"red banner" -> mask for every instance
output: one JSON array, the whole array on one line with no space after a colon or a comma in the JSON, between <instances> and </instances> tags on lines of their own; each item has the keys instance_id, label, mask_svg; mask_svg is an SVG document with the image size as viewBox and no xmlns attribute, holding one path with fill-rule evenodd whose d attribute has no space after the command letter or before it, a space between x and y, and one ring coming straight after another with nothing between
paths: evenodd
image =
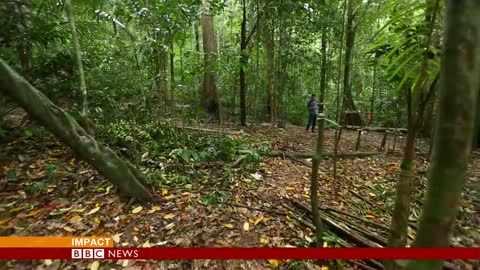
<instances>
[{"instance_id":1,"label":"red banner","mask_svg":"<svg viewBox=\"0 0 480 270\"><path fill-rule=\"evenodd\" d=\"M170 260L195 259L246 259L250 260L259 259L351 259L451 259L480 259L480 248L84 248L80 249L64 248L0 248L0 259L94 259L98 260L103 259L147 259Z\"/></svg>"}]
</instances>

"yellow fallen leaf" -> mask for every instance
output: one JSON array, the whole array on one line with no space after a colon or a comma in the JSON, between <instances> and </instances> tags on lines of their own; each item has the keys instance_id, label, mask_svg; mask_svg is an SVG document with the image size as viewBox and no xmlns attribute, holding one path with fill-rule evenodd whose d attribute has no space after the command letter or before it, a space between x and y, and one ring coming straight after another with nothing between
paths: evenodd
<instances>
[{"instance_id":1,"label":"yellow fallen leaf","mask_svg":"<svg viewBox=\"0 0 480 270\"><path fill-rule=\"evenodd\" d=\"M23 205L22 207L17 207L10 210L9 212L12 213L20 211L24 209Z\"/></svg>"},{"instance_id":2,"label":"yellow fallen leaf","mask_svg":"<svg viewBox=\"0 0 480 270\"><path fill-rule=\"evenodd\" d=\"M263 221L265 222L263 223L265 223L273 218L274 217L265 217Z\"/></svg>"},{"instance_id":3,"label":"yellow fallen leaf","mask_svg":"<svg viewBox=\"0 0 480 270\"><path fill-rule=\"evenodd\" d=\"M266 237L262 236L261 236L259 240L259 241L261 244L265 244L268 243L268 239Z\"/></svg>"},{"instance_id":4,"label":"yellow fallen leaf","mask_svg":"<svg viewBox=\"0 0 480 270\"><path fill-rule=\"evenodd\" d=\"M171 219L176 216L174 215L176 214L171 213L169 214L164 215L164 217L162 218L167 219Z\"/></svg>"},{"instance_id":5,"label":"yellow fallen leaf","mask_svg":"<svg viewBox=\"0 0 480 270\"><path fill-rule=\"evenodd\" d=\"M77 215L73 216L71 219L70 217L70 222L78 222L82 221L82 217L78 216L80 215Z\"/></svg>"},{"instance_id":6,"label":"yellow fallen leaf","mask_svg":"<svg viewBox=\"0 0 480 270\"><path fill-rule=\"evenodd\" d=\"M286 215L286 219L289 221L291 221L291 217L290 219L289 215Z\"/></svg>"},{"instance_id":7,"label":"yellow fallen leaf","mask_svg":"<svg viewBox=\"0 0 480 270\"><path fill-rule=\"evenodd\" d=\"M86 216L91 215L99 211L100 209L100 207L97 207L91 210L86 214L85 213Z\"/></svg>"},{"instance_id":8,"label":"yellow fallen leaf","mask_svg":"<svg viewBox=\"0 0 480 270\"><path fill-rule=\"evenodd\" d=\"M97 188L97 190L98 192L102 192L106 190L104 189L106 188L101 187Z\"/></svg>"},{"instance_id":9,"label":"yellow fallen leaf","mask_svg":"<svg viewBox=\"0 0 480 270\"><path fill-rule=\"evenodd\" d=\"M227 228L232 229L234 228L234 225L229 223L230 224L224 224L223 226Z\"/></svg>"},{"instance_id":10,"label":"yellow fallen leaf","mask_svg":"<svg viewBox=\"0 0 480 270\"><path fill-rule=\"evenodd\" d=\"M376 217L373 215L365 215L365 219L366 218L374 219Z\"/></svg>"},{"instance_id":11,"label":"yellow fallen leaf","mask_svg":"<svg viewBox=\"0 0 480 270\"><path fill-rule=\"evenodd\" d=\"M152 205L151 210L148 211L148 214L151 214L157 211L161 210L162 209L158 206L153 206Z\"/></svg>"},{"instance_id":12,"label":"yellow fallen leaf","mask_svg":"<svg viewBox=\"0 0 480 270\"><path fill-rule=\"evenodd\" d=\"M261 222L264 218L263 215L261 215L258 217L257 218L254 222L254 225L256 225Z\"/></svg>"},{"instance_id":13,"label":"yellow fallen leaf","mask_svg":"<svg viewBox=\"0 0 480 270\"><path fill-rule=\"evenodd\" d=\"M168 194L168 189L164 188L163 190L162 188L162 196L164 196Z\"/></svg>"},{"instance_id":14,"label":"yellow fallen leaf","mask_svg":"<svg viewBox=\"0 0 480 270\"><path fill-rule=\"evenodd\" d=\"M83 209L73 209L69 211L71 212L78 213L86 211L85 210L85 208L81 208Z\"/></svg>"},{"instance_id":15,"label":"yellow fallen leaf","mask_svg":"<svg viewBox=\"0 0 480 270\"><path fill-rule=\"evenodd\" d=\"M286 186L288 187L284 188L288 191L291 190L295 190L295 188L293 187Z\"/></svg>"},{"instance_id":16,"label":"yellow fallen leaf","mask_svg":"<svg viewBox=\"0 0 480 270\"><path fill-rule=\"evenodd\" d=\"M48 259L47 258L44 262L46 266L48 266L52 264L54 262L52 260Z\"/></svg>"},{"instance_id":17,"label":"yellow fallen leaf","mask_svg":"<svg viewBox=\"0 0 480 270\"><path fill-rule=\"evenodd\" d=\"M94 221L96 224L100 224L101 220L99 217L95 217L94 220Z\"/></svg>"},{"instance_id":18,"label":"yellow fallen leaf","mask_svg":"<svg viewBox=\"0 0 480 270\"><path fill-rule=\"evenodd\" d=\"M122 268L123 266L124 268L128 266L129 264L129 260L124 260L122 264Z\"/></svg>"},{"instance_id":19,"label":"yellow fallen leaf","mask_svg":"<svg viewBox=\"0 0 480 270\"><path fill-rule=\"evenodd\" d=\"M91 264L90 269L91 270L98 270L100 265L99 261L95 261Z\"/></svg>"},{"instance_id":20,"label":"yellow fallen leaf","mask_svg":"<svg viewBox=\"0 0 480 270\"><path fill-rule=\"evenodd\" d=\"M114 242L118 244L119 242L120 244L120 236L124 233L119 233L121 234L117 234L112 237Z\"/></svg>"},{"instance_id":21,"label":"yellow fallen leaf","mask_svg":"<svg viewBox=\"0 0 480 270\"><path fill-rule=\"evenodd\" d=\"M64 226L63 229L68 232L72 232L76 231L76 230L68 226Z\"/></svg>"},{"instance_id":22,"label":"yellow fallen leaf","mask_svg":"<svg viewBox=\"0 0 480 270\"><path fill-rule=\"evenodd\" d=\"M140 212L143 208L142 206L139 206L135 208L131 211L133 214L136 214Z\"/></svg>"},{"instance_id":23,"label":"yellow fallen leaf","mask_svg":"<svg viewBox=\"0 0 480 270\"><path fill-rule=\"evenodd\" d=\"M7 223L11 220L13 219L11 218L7 218L0 220L0 225L6 224Z\"/></svg>"},{"instance_id":24,"label":"yellow fallen leaf","mask_svg":"<svg viewBox=\"0 0 480 270\"><path fill-rule=\"evenodd\" d=\"M278 267L279 265L279 261L274 259L271 259L267 260L269 264L275 267Z\"/></svg>"},{"instance_id":25,"label":"yellow fallen leaf","mask_svg":"<svg viewBox=\"0 0 480 270\"><path fill-rule=\"evenodd\" d=\"M248 231L249 229L249 223L247 222L245 222L243 226L244 231Z\"/></svg>"},{"instance_id":26,"label":"yellow fallen leaf","mask_svg":"<svg viewBox=\"0 0 480 270\"><path fill-rule=\"evenodd\" d=\"M168 224L165 228L168 230L173 228L174 226L175 228L175 224L173 223L169 223L171 224Z\"/></svg>"},{"instance_id":27,"label":"yellow fallen leaf","mask_svg":"<svg viewBox=\"0 0 480 270\"><path fill-rule=\"evenodd\" d=\"M166 200L170 200L170 199L174 198L174 195L170 195L165 197Z\"/></svg>"},{"instance_id":28,"label":"yellow fallen leaf","mask_svg":"<svg viewBox=\"0 0 480 270\"><path fill-rule=\"evenodd\" d=\"M328 266L323 266L322 265L321 270L329 270Z\"/></svg>"},{"instance_id":29,"label":"yellow fallen leaf","mask_svg":"<svg viewBox=\"0 0 480 270\"><path fill-rule=\"evenodd\" d=\"M142 243L142 248L150 248L151 246L151 245L148 240L143 244Z\"/></svg>"}]
</instances>

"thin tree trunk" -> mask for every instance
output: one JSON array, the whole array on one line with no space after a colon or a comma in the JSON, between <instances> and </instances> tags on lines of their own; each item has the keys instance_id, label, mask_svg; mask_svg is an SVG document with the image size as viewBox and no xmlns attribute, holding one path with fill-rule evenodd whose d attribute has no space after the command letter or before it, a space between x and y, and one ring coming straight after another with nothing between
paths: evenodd
<instances>
[{"instance_id":1,"label":"thin tree trunk","mask_svg":"<svg viewBox=\"0 0 480 270\"><path fill-rule=\"evenodd\" d=\"M345 0L343 9L342 18L342 25L340 39L339 53L338 68L337 78L336 91L336 124L340 123L340 108L342 107L340 103L341 102L340 93L341 68L342 65L343 39L345 28L345 17L347 5L347 0ZM339 140L341 133L341 128L339 135L338 126L335 130L334 154L338 153ZM333 178L336 179L337 177L337 162L338 160L336 156L334 156L333 163Z\"/></svg>"},{"instance_id":2,"label":"thin tree trunk","mask_svg":"<svg viewBox=\"0 0 480 270\"><path fill-rule=\"evenodd\" d=\"M172 108L175 108L174 97L175 99L175 84L176 86L175 77L175 68L174 57L175 59L174 50L174 45L173 36L171 36L170 39L170 106L171 104ZM174 110L173 115L175 115L175 111Z\"/></svg>"},{"instance_id":3,"label":"thin tree trunk","mask_svg":"<svg viewBox=\"0 0 480 270\"><path fill-rule=\"evenodd\" d=\"M69 22L76 59L77 71L79 76L80 86L80 90L82 98L81 106L82 108L80 115L80 122L87 132L88 134L93 136L93 128L89 116L88 102L87 95L87 91L84 72L81 55L82 53L76 28L74 14L72 5L71 0L66 0L65 3L66 12Z\"/></svg>"},{"instance_id":4,"label":"thin tree trunk","mask_svg":"<svg viewBox=\"0 0 480 270\"><path fill-rule=\"evenodd\" d=\"M321 46L321 54L322 52L321 65L320 86L320 93L319 102L322 103L324 102L326 93L326 88L327 66L327 27L323 26L325 27L322 27ZM323 113L324 107L325 106L320 106L320 113Z\"/></svg>"},{"instance_id":5,"label":"thin tree trunk","mask_svg":"<svg viewBox=\"0 0 480 270\"><path fill-rule=\"evenodd\" d=\"M240 126L246 126L246 97L247 87L245 79L246 74L245 74L247 62L247 57L246 53L247 41L246 42L247 36L246 29L247 17L246 12L247 6L246 0L242 0L242 15L241 30L240 37L241 35L240 48L240 106Z\"/></svg>"},{"instance_id":6,"label":"thin tree trunk","mask_svg":"<svg viewBox=\"0 0 480 270\"><path fill-rule=\"evenodd\" d=\"M474 127L475 115L478 97L479 81L478 77L480 64L480 2L472 0L453 1L449 0L447 4L447 10L445 24L445 42L441 67L438 115L435 126L435 139L430 172L428 178L428 187L416 239L414 243L414 247L449 247L450 239L455 222L465 181L469 161ZM425 261L409 261L406 270L442 270L443 261Z\"/></svg>"},{"instance_id":7,"label":"thin tree trunk","mask_svg":"<svg viewBox=\"0 0 480 270\"><path fill-rule=\"evenodd\" d=\"M67 113L59 107L54 104L43 94L31 85L0 59L0 93L10 97L17 103L27 111L27 113L37 120L49 130L65 144L71 148L78 156L86 161L117 186L122 194L135 197L142 201L148 201L152 199L152 195L145 187L146 181L146 177L132 166L131 164L122 160L109 148L99 143L86 133L84 129Z\"/></svg>"},{"instance_id":8,"label":"thin tree trunk","mask_svg":"<svg viewBox=\"0 0 480 270\"><path fill-rule=\"evenodd\" d=\"M369 123L372 127L374 112L375 95L376 81L376 66L374 66L373 69L373 75L372 92L371 100L370 115L370 119Z\"/></svg>"},{"instance_id":9,"label":"thin tree trunk","mask_svg":"<svg viewBox=\"0 0 480 270\"><path fill-rule=\"evenodd\" d=\"M316 239L316 243L315 241L317 247L322 247L323 239L322 241L323 232L323 228L320 216L319 208L318 191L318 184L319 166L322 159L324 138L324 117L320 116L318 120L318 135L317 139L316 150L312 160L312 172L311 179L310 196L312 212L312 220L316 230L315 233Z\"/></svg>"},{"instance_id":10,"label":"thin tree trunk","mask_svg":"<svg viewBox=\"0 0 480 270\"><path fill-rule=\"evenodd\" d=\"M275 67L274 69L275 64L274 61L275 57L274 34L274 27L270 24L265 31L266 35L266 44L265 42L266 50L267 77L268 106L267 106L270 117L270 121L272 125L275 125L277 121L276 107L277 107L276 103L276 98Z\"/></svg>"}]
</instances>

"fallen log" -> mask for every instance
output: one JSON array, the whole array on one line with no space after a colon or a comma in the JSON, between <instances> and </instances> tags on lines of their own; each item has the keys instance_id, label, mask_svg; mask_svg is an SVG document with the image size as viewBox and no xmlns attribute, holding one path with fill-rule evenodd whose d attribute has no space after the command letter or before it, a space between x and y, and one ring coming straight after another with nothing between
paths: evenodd
<instances>
[{"instance_id":1,"label":"fallen log","mask_svg":"<svg viewBox=\"0 0 480 270\"><path fill-rule=\"evenodd\" d=\"M244 135L247 133L240 131L228 131L223 129L217 130L205 128L201 128L185 126L181 126L177 125L176 128L185 130L202 132L207 133L221 134L236 135Z\"/></svg>"},{"instance_id":2,"label":"fallen log","mask_svg":"<svg viewBox=\"0 0 480 270\"><path fill-rule=\"evenodd\" d=\"M309 158L313 158L314 152L293 152L273 151L268 152L263 152L257 153L262 156L273 157L287 157L302 158L306 159ZM364 152L342 153L338 153L337 156L339 158L360 158L386 154L383 151L381 152ZM332 153L324 153L322 157L327 158L331 158L335 155ZM252 152L249 150L240 150L238 154L248 154Z\"/></svg>"},{"instance_id":3,"label":"fallen log","mask_svg":"<svg viewBox=\"0 0 480 270\"><path fill-rule=\"evenodd\" d=\"M43 125L66 145L72 149L76 155L86 161L114 184L119 190L122 195L134 197L140 201L150 201L152 198L152 194L142 183L146 179L141 172L135 169L121 159L109 148L98 142L83 129L72 116L59 107L52 103L47 97L9 67L4 61L0 59L0 93L10 97L23 108L26 112L37 120Z\"/></svg>"},{"instance_id":4,"label":"fallen log","mask_svg":"<svg viewBox=\"0 0 480 270\"><path fill-rule=\"evenodd\" d=\"M361 129L362 130L378 132L382 132L382 133L387 131L392 133L395 132L403 134L406 134L408 130L409 129L403 128L396 128L378 127L359 126L348 125L344 125L343 128L351 130L357 130Z\"/></svg>"}]
</instances>

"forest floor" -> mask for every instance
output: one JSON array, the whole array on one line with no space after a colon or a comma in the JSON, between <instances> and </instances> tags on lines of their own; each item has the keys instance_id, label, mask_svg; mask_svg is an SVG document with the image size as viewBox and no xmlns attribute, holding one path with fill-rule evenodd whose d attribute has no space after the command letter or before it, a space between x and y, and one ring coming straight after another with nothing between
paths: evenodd
<instances>
[{"instance_id":1,"label":"forest floor","mask_svg":"<svg viewBox=\"0 0 480 270\"><path fill-rule=\"evenodd\" d=\"M311 169L305 161L286 158L263 158L257 171L253 173L236 169L232 174L216 174L203 167L197 170L210 176L186 185L164 186L155 191L156 203L148 205L129 204L120 199L109 182L84 162L76 159L71 151L52 137L24 137L0 146L0 201L0 235L65 235L87 236L112 235L117 246L146 247L280 247L290 246L303 247L310 246L313 238L309 216L297 208L295 201L308 205ZM337 179L333 178L333 164L331 159L321 162L320 206L324 211L330 236L325 238L325 246L375 246L385 241L393 207L395 179L405 138L399 137L396 145L397 151L381 155L363 158L339 159ZM240 261L225 260L165 261L127 260L94 262L90 261L13 261L5 262L1 269L237 269L321 269L311 261L280 261L272 260ZM256 129L241 130L230 126L199 124L198 127L227 132L246 139L253 145L265 141L271 142L271 150L309 152L313 150L316 136L302 127L288 126L284 130L260 124ZM453 241L454 246L480 246L479 188L480 184L480 152L475 151L471 163ZM426 185L428 143L421 142L417 161L414 200L409 237L413 239ZM377 151L383 136L380 132L363 133L359 152ZM343 131L339 152L354 152L357 131ZM328 269L368 269L375 266L375 262L349 262L334 263ZM334 130L325 130L325 152L333 153ZM472 262L454 261L460 269L472 269ZM356 238L342 233L346 227ZM392 149L392 137L387 145Z\"/></svg>"}]
</instances>

